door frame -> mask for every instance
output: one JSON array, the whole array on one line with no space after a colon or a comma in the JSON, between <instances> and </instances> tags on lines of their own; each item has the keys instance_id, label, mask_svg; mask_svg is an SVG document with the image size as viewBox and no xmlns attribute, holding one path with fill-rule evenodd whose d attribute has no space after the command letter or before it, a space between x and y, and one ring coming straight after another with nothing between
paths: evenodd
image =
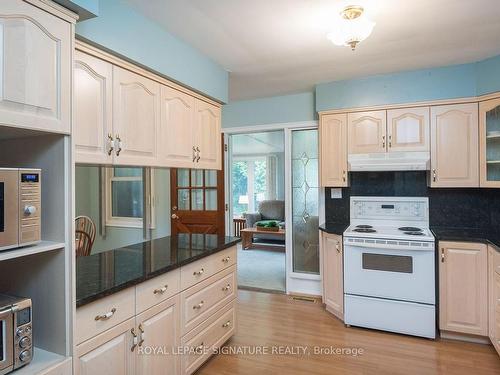
<instances>
[{"instance_id":1,"label":"door frame","mask_svg":"<svg viewBox=\"0 0 500 375\"><path fill-rule=\"evenodd\" d=\"M232 225L232 207L231 200L232 188L230 168L231 164L231 151L232 147L230 135L255 133L284 130L285 150L285 214L286 218L285 222L286 228L292 228L292 208L290 203L292 198L291 169L291 136L293 130L305 130L318 128L318 121L305 121L303 122L296 122L269 124L239 127L231 127L221 128L224 135L224 145L227 145L224 154L225 184L225 198L228 209L226 212L226 235L231 235ZM321 253L320 256L320 269L318 275L313 275L293 272L292 235L292 230L287 230L285 239L286 247L285 256L286 266L285 270L286 274L286 294L300 294L318 296L322 296L321 277ZM325 221L324 202L324 188L320 188L318 200L319 222L321 223Z\"/></svg>"}]
</instances>

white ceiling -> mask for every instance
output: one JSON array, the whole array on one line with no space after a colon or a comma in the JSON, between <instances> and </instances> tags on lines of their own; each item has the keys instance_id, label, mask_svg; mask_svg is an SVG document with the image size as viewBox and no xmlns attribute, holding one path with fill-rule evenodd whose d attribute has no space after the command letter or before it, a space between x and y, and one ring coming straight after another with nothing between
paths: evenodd
<instances>
[{"instance_id":1,"label":"white ceiling","mask_svg":"<svg viewBox=\"0 0 500 375\"><path fill-rule=\"evenodd\" d=\"M312 89L318 83L384 73L472 62L500 54L500 0L494 0L232 0L124 0L137 10L160 24L166 29L213 59L230 72L230 100L237 100L299 92ZM332 26L332 16L346 3L362 4L368 10L371 19L377 23L371 36L353 52L348 48L334 46L325 36Z\"/></svg>"},{"instance_id":2,"label":"white ceiling","mask_svg":"<svg viewBox=\"0 0 500 375\"><path fill-rule=\"evenodd\" d=\"M283 131L274 131L270 132L266 132L247 134L238 134L232 136L232 152L234 156L253 155L267 155L273 153L279 153L284 152L284 135Z\"/></svg>"}]
</instances>

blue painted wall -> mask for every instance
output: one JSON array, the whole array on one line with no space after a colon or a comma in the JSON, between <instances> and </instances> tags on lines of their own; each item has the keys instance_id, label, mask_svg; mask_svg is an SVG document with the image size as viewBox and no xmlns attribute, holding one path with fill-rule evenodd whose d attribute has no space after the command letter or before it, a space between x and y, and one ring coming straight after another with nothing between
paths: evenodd
<instances>
[{"instance_id":1,"label":"blue painted wall","mask_svg":"<svg viewBox=\"0 0 500 375\"><path fill-rule=\"evenodd\" d=\"M476 68L476 76L477 94L481 95L498 91L500 91L500 55L479 62L475 64Z\"/></svg>"},{"instance_id":2,"label":"blue painted wall","mask_svg":"<svg viewBox=\"0 0 500 375\"><path fill-rule=\"evenodd\" d=\"M318 84L316 88L316 111L324 110L379 105L405 103L419 101L460 98L473 96L500 91L500 55L474 63L411 71L391 74L379 75L362 78Z\"/></svg>"},{"instance_id":3,"label":"blue painted wall","mask_svg":"<svg viewBox=\"0 0 500 375\"><path fill-rule=\"evenodd\" d=\"M295 94L262 98L251 100L235 101L223 106L222 111L222 124L223 128L232 127L278 123L294 122L315 120L317 118L315 110L315 101L313 92Z\"/></svg>"},{"instance_id":4,"label":"blue painted wall","mask_svg":"<svg viewBox=\"0 0 500 375\"><path fill-rule=\"evenodd\" d=\"M476 87L475 68L474 64L461 65L375 76L320 84L316 85L316 107L317 111L332 109L379 105L402 103L429 100L445 99L476 96Z\"/></svg>"},{"instance_id":5,"label":"blue painted wall","mask_svg":"<svg viewBox=\"0 0 500 375\"><path fill-rule=\"evenodd\" d=\"M222 102L228 102L228 72L212 60L166 31L159 25L137 12L120 0L101 0L99 4L98 17L79 22L76 27L77 35L118 53L130 59L148 67L177 81ZM74 0L78 1L90 1L88 0Z\"/></svg>"}]
</instances>

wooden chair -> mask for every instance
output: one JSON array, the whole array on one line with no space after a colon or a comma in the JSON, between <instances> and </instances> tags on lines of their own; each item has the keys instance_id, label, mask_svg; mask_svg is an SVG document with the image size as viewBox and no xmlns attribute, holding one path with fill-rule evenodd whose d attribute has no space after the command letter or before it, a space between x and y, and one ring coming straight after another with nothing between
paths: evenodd
<instances>
[{"instance_id":1,"label":"wooden chair","mask_svg":"<svg viewBox=\"0 0 500 375\"><path fill-rule=\"evenodd\" d=\"M95 240L96 232L96 227L93 221L89 217L85 216L78 216L75 220L75 237L76 257L82 256L86 256L90 255Z\"/></svg>"}]
</instances>

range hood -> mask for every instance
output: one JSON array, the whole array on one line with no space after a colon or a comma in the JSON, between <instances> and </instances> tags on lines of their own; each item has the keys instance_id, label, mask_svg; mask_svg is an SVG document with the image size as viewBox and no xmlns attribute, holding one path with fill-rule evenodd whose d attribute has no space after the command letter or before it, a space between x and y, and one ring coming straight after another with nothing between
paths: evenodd
<instances>
[{"instance_id":1,"label":"range hood","mask_svg":"<svg viewBox=\"0 0 500 375\"><path fill-rule=\"evenodd\" d=\"M430 170L430 152L391 152L389 153L354 154L348 154L349 170L352 171L405 171L426 170Z\"/></svg>"}]
</instances>

